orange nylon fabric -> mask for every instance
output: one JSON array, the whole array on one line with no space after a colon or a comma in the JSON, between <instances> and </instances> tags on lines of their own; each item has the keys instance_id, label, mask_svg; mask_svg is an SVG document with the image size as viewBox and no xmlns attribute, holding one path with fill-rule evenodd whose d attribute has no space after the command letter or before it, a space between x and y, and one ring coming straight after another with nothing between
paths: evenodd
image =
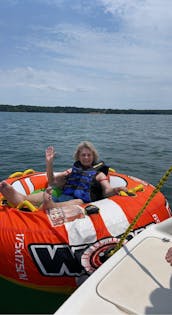
<instances>
[{"instance_id":1,"label":"orange nylon fabric","mask_svg":"<svg viewBox=\"0 0 172 315\"><path fill-rule=\"evenodd\" d=\"M88 239L82 240L81 244L69 244L70 232L69 224L67 229L65 224L58 226L53 226L50 221L46 211L26 212L3 205L0 208L0 238L1 242L0 249L0 276L23 285L43 290L54 291L62 293L71 293L77 286L78 279L85 273L87 275L87 269L94 270L92 263L91 257L94 256L94 262L99 262L98 257L87 250L95 243L95 253L98 247L102 246L101 240L109 240L120 235L111 235L101 212L97 214L89 215L88 220L92 227L93 232L95 229L95 241L89 243ZM114 203L120 206L126 217L129 225L151 194L154 187L144 182L126 175L112 172L108 175L122 178L126 181L128 190L134 187L141 182L144 186L144 190L137 192L135 196L114 196L109 198ZM143 227L151 223L157 223L163 221L171 216L171 212L163 194L159 192L150 203L136 224L135 229ZM7 179L10 184L20 180L26 192L30 191L29 181L31 182L35 190L46 187L47 183L46 174L40 172L19 178ZM87 258L87 251L89 261L85 268L81 265L82 257ZM75 221L75 226L80 225L80 219Z\"/></svg>"}]
</instances>

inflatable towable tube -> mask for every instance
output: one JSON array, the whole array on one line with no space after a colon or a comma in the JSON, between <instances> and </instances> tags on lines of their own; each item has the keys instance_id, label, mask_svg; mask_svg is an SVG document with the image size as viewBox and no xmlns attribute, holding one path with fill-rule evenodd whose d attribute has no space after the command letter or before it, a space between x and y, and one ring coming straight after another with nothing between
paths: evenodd
<instances>
[{"instance_id":1,"label":"inflatable towable tube","mask_svg":"<svg viewBox=\"0 0 172 315\"><path fill-rule=\"evenodd\" d=\"M39 211L29 211L25 207L21 210L8 205L3 201L3 197L1 194L0 217L0 238L1 242L0 249L0 266L0 277L21 285L40 290L69 294L104 262L101 259L101 254L117 243L143 205L144 205L154 189L154 186L144 181L134 177L118 173L110 170L109 174L110 182L112 187L126 186L132 195L117 195L97 201L91 203L98 211L85 212L85 217L61 224L57 224L56 213L50 210L44 211L37 209ZM167 200L161 192L158 192L148 205L143 213L128 236L126 241L129 240L149 225L154 223L158 223L172 216ZM27 194L47 187L47 178L46 173L38 172L27 172L23 174L18 173L5 180L20 192ZM83 212L88 205L87 203L82 205Z\"/></svg>"}]
</instances>

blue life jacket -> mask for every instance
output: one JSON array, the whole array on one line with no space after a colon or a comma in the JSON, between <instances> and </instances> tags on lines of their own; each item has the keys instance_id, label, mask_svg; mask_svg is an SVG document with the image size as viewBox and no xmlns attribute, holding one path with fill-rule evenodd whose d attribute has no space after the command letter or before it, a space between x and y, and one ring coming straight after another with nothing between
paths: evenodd
<instances>
[{"instance_id":1,"label":"blue life jacket","mask_svg":"<svg viewBox=\"0 0 172 315\"><path fill-rule=\"evenodd\" d=\"M66 184L65 185L63 189L63 194L70 195L78 199L82 199L85 203L93 201L91 195L91 187L94 180L95 183L97 173L101 171L102 165L105 169L105 166L103 162L98 163L100 164L93 165L93 167L89 169L85 170L82 167L81 163L79 161L75 162L72 168L72 172L67 178Z\"/></svg>"}]
</instances>

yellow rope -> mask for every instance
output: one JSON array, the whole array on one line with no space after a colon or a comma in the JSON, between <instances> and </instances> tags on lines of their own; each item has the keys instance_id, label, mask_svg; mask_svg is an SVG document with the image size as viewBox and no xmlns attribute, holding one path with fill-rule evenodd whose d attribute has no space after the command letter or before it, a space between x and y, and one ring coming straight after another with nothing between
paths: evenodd
<instances>
[{"instance_id":1,"label":"yellow rope","mask_svg":"<svg viewBox=\"0 0 172 315\"><path fill-rule=\"evenodd\" d=\"M125 232L122 236L120 240L117 244L114 249L113 249L108 253L108 257L112 256L113 254L119 250L122 246L124 241L136 223L140 217L143 213L145 209L154 197L160 190L161 188L167 180L172 171L172 165L165 173L161 179L146 202L139 212L137 214Z\"/></svg>"}]
</instances>

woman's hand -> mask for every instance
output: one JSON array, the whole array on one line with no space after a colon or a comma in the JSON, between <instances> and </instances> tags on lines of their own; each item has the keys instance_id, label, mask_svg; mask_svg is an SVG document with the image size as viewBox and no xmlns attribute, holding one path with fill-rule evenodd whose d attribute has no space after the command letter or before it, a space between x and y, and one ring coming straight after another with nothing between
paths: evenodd
<instances>
[{"instance_id":1,"label":"woman's hand","mask_svg":"<svg viewBox=\"0 0 172 315\"><path fill-rule=\"evenodd\" d=\"M52 162L53 161L56 154L55 150L53 146L48 146L45 152L46 157L46 161L48 162Z\"/></svg>"}]
</instances>

